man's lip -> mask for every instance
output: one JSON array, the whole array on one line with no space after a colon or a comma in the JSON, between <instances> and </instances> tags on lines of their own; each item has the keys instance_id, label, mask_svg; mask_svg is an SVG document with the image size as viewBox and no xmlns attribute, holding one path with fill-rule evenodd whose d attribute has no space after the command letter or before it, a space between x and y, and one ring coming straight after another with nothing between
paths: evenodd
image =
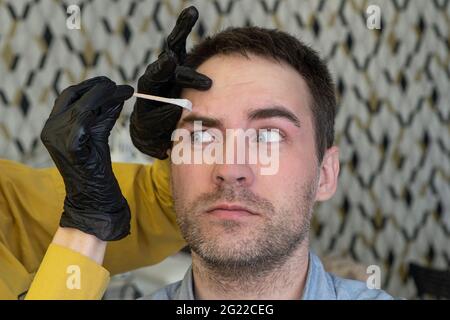
<instances>
[{"instance_id":1,"label":"man's lip","mask_svg":"<svg viewBox=\"0 0 450 320\"><path fill-rule=\"evenodd\" d=\"M210 209L207 210L207 213L212 213L212 212L217 210L232 211L243 211L253 215L257 215L258 214L251 210L246 207L240 205L228 204L221 204L210 208Z\"/></svg>"}]
</instances>

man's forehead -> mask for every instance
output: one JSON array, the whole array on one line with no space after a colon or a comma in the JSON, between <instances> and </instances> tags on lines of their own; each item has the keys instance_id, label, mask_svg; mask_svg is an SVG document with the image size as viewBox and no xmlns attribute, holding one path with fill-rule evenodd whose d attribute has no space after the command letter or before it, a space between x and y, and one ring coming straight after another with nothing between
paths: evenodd
<instances>
[{"instance_id":1,"label":"man's forehead","mask_svg":"<svg viewBox=\"0 0 450 320\"><path fill-rule=\"evenodd\" d=\"M202 91L191 89L184 89L181 96L193 102L193 111L207 115L226 116L229 112L245 114L252 108L259 108L270 105L283 105L295 112L299 112L298 105L308 105L309 95L305 82L293 68L269 59L251 55L247 58L239 55L212 57L196 70L206 75L213 80L212 87L206 91ZM183 117L188 114L184 111Z\"/></svg>"},{"instance_id":2,"label":"man's forehead","mask_svg":"<svg viewBox=\"0 0 450 320\"><path fill-rule=\"evenodd\" d=\"M265 79L260 76L271 76L274 78L281 78L280 76L285 75L286 71L293 71L294 74L296 70L288 70L292 68L284 63L271 59L251 54L244 56L240 54L233 54L225 55L221 54L210 58L200 65L197 69L198 72L203 73L215 79L217 87L222 87L240 83L244 84L248 82L261 82Z\"/></svg>"}]
</instances>

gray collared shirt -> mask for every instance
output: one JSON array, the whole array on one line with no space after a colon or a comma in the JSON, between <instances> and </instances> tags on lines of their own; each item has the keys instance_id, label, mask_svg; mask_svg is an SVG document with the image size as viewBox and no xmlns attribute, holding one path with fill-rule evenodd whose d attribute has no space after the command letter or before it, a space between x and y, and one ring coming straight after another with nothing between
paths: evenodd
<instances>
[{"instance_id":1,"label":"gray collared shirt","mask_svg":"<svg viewBox=\"0 0 450 320\"><path fill-rule=\"evenodd\" d=\"M309 263L307 279L302 299L305 300L389 300L394 298L382 290L374 289L369 289L365 283L360 281L345 279L336 276L330 273L326 272L319 258L314 253L309 252ZM195 300L193 285L192 267L190 266L182 280L171 284L142 299L161 300Z\"/></svg>"}]
</instances>

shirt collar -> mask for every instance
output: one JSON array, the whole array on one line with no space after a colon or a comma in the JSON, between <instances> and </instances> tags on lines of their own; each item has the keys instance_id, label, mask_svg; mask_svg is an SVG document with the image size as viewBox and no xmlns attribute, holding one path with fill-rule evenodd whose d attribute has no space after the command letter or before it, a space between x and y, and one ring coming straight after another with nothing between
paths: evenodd
<instances>
[{"instance_id":1,"label":"shirt collar","mask_svg":"<svg viewBox=\"0 0 450 320\"><path fill-rule=\"evenodd\" d=\"M193 283L192 264L186 272L184 277L177 291L176 291L174 299L177 300L195 300L193 285Z\"/></svg>"},{"instance_id":2,"label":"shirt collar","mask_svg":"<svg viewBox=\"0 0 450 320\"><path fill-rule=\"evenodd\" d=\"M328 274L323 267L322 263L317 255L310 251L309 256L309 260L308 273L302 298L304 300L333 300L337 297L334 285L331 279Z\"/></svg>"},{"instance_id":3,"label":"shirt collar","mask_svg":"<svg viewBox=\"0 0 450 320\"><path fill-rule=\"evenodd\" d=\"M317 255L310 251L309 256L308 271L302 298L304 300L332 300L336 299L336 294L334 286L330 277L329 277ZM174 298L178 300L195 300L193 280L192 264L188 269L176 293Z\"/></svg>"}]
</instances>

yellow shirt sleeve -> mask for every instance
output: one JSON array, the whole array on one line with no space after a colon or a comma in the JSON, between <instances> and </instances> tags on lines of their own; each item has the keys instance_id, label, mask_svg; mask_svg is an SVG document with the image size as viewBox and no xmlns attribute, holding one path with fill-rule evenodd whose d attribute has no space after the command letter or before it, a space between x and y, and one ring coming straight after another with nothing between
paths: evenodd
<instances>
[{"instance_id":1,"label":"yellow shirt sleeve","mask_svg":"<svg viewBox=\"0 0 450 320\"><path fill-rule=\"evenodd\" d=\"M50 299L54 300L65 299L75 300L82 299L101 299L107 287L109 280L109 272L104 268L89 258L65 247L54 244L50 244L39 269L29 290L26 296L26 300L42 299Z\"/></svg>"},{"instance_id":2,"label":"yellow shirt sleeve","mask_svg":"<svg viewBox=\"0 0 450 320\"><path fill-rule=\"evenodd\" d=\"M56 168L35 169L16 162L0 159L0 299L17 299L25 295L39 267L42 270L33 282L33 288L56 288L45 283L47 275L64 261L51 252L66 250L63 256L67 261L82 260L79 255L73 256L74 252L66 248L55 248L49 245L58 226L62 211L65 194L65 188L62 178ZM131 212L131 235L119 241L109 242L103 265L112 275L156 263L180 250L185 244L177 225L170 190L170 169L169 160L157 160L151 165L121 163L113 163L113 169L122 191L129 204ZM101 266L92 267L93 260L89 267L85 267L86 273L104 276L92 277L92 286L102 288L102 283L109 280ZM101 296L102 292L83 294L84 290L78 291L78 298L87 299L94 296ZM50 290L46 290L41 298L36 290L32 297L37 299L44 298L50 294ZM61 290L55 290L56 294L66 288L66 281L59 283ZM44 259L48 247L49 252Z\"/></svg>"}]
</instances>

